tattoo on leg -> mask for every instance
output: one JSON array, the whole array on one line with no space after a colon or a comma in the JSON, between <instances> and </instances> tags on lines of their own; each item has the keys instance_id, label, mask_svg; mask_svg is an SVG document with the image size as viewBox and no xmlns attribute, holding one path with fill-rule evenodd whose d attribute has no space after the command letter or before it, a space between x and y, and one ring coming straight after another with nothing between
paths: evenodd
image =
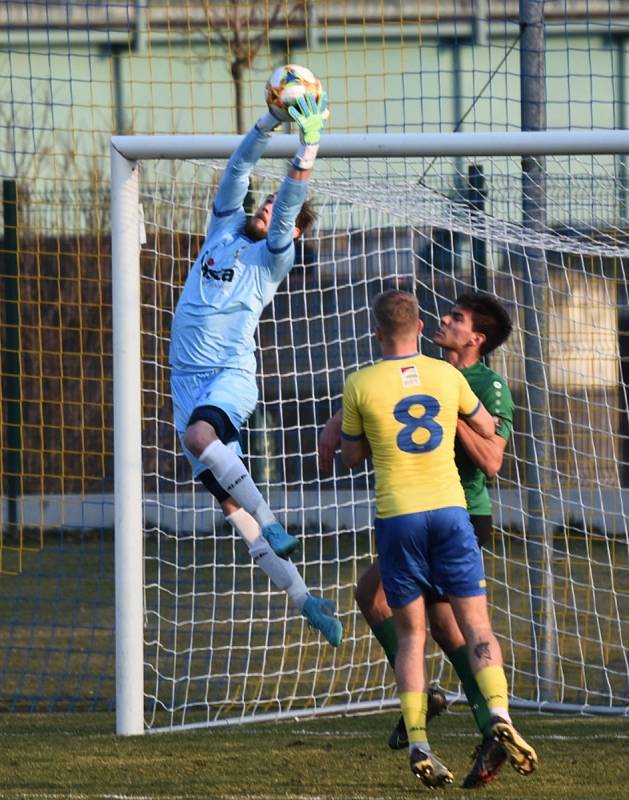
<instances>
[{"instance_id":1,"label":"tattoo on leg","mask_svg":"<svg viewBox=\"0 0 629 800\"><path fill-rule=\"evenodd\" d=\"M479 660L490 660L491 657L490 652L490 643L485 641L481 642L474 647L474 653Z\"/></svg>"}]
</instances>

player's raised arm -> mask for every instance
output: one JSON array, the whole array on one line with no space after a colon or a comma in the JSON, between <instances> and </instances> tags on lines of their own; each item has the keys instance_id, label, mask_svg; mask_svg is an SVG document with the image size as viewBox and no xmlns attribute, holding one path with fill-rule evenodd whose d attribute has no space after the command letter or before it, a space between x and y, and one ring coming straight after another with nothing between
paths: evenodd
<instances>
[{"instance_id":1,"label":"player's raised arm","mask_svg":"<svg viewBox=\"0 0 629 800\"><path fill-rule=\"evenodd\" d=\"M299 128L300 146L293 159L291 168L288 176L297 180L307 180L310 176L318 151L321 132L323 126L329 115L327 104L327 95L323 90L317 100L312 93L305 94L295 105L290 108L288 113Z\"/></svg>"},{"instance_id":2,"label":"player's raised arm","mask_svg":"<svg viewBox=\"0 0 629 800\"><path fill-rule=\"evenodd\" d=\"M213 219L228 216L240 210L249 188L249 176L256 163L262 155L270 139L271 132L282 122L270 108L259 118L229 159L227 166L221 180L214 200L213 213Z\"/></svg>"},{"instance_id":3,"label":"player's raised arm","mask_svg":"<svg viewBox=\"0 0 629 800\"><path fill-rule=\"evenodd\" d=\"M273 205L273 211L267 239L271 274L275 280L281 280L292 268L294 261L294 240L304 232L295 224L299 213L306 199L308 188L308 182L318 150L321 132L327 116L327 96L323 91L317 100L311 92L303 96L287 111L299 129L300 145L293 159L291 167L278 192Z\"/></svg>"}]
</instances>

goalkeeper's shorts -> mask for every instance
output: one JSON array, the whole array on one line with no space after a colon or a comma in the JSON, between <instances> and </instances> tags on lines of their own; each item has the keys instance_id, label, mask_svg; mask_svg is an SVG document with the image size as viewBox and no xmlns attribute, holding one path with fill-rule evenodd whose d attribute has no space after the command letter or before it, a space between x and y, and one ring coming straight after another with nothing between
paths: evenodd
<instances>
[{"instance_id":1,"label":"goalkeeper's shorts","mask_svg":"<svg viewBox=\"0 0 629 800\"><path fill-rule=\"evenodd\" d=\"M448 507L436 510L426 511L386 518L376 518L375 523L376 542L384 591L389 605L393 608L403 607L421 595L431 592L446 596L463 597L486 594L485 576L481 553L468 512L462 507Z\"/></svg>"},{"instance_id":2,"label":"goalkeeper's shorts","mask_svg":"<svg viewBox=\"0 0 629 800\"><path fill-rule=\"evenodd\" d=\"M258 391L254 376L242 370L223 369L199 373L172 373L171 378L171 386L174 422L184 453L192 466L195 477L207 470L207 466L202 464L183 444L183 438L190 419L195 409L204 406L213 406L222 410L229 418L237 433L255 409L258 397ZM238 438L226 443L239 457L242 453Z\"/></svg>"}]
</instances>

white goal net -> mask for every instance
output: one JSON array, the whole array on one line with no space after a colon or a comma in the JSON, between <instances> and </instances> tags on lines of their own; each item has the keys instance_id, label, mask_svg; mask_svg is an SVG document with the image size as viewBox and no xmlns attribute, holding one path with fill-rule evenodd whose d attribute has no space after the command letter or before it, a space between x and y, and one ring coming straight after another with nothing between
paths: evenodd
<instances>
[{"instance_id":1,"label":"white goal net","mask_svg":"<svg viewBox=\"0 0 629 800\"><path fill-rule=\"evenodd\" d=\"M372 558L372 474L365 470L348 473L337 460L333 476L318 471L317 437L329 415L338 409L345 376L379 357L372 335L370 301L377 292L394 286L416 292L425 322L423 353L440 355L430 340L439 318L459 294L471 288L487 289L507 307L515 324L511 338L488 359L492 368L506 378L515 400L514 433L499 477L491 482L495 536L484 554L494 626L502 645L513 701L527 706L621 714L629 701L629 541L626 510L629 503L629 437L627 387L629 348L627 205L624 164L618 156L594 155L545 156L540 162L546 188L532 228L523 225L522 165L520 156L345 158L319 159L311 185L319 216L316 229L298 250L297 264L262 317L258 332L259 406L241 435L251 472L279 519L302 543L295 560L309 588L336 601L346 636L338 650L329 646L253 565L245 546L227 526L208 492L193 480L173 427L167 358L170 326L177 298L203 237L214 190L225 161L145 160L139 178L145 238L141 251L141 374L143 598L143 718L147 729L178 728L335 711L379 709L396 703L393 674L353 601L355 583ZM261 160L251 182L252 204L273 190L286 172L283 160ZM449 663L433 646L428 653L429 675L453 695L461 697Z\"/></svg>"}]
</instances>

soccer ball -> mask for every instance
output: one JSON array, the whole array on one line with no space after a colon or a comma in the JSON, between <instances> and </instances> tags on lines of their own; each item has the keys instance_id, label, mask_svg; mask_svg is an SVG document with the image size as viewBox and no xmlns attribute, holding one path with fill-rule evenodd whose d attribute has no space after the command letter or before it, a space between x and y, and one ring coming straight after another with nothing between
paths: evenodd
<instances>
[{"instance_id":1,"label":"soccer ball","mask_svg":"<svg viewBox=\"0 0 629 800\"><path fill-rule=\"evenodd\" d=\"M289 64L278 68L272 74L265 85L265 99L269 108L275 116L283 121L290 121L291 117L288 113L288 108L296 103L305 93L312 93L317 101L323 90L320 82L308 68L294 64Z\"/></svg>"}]
</instances>

